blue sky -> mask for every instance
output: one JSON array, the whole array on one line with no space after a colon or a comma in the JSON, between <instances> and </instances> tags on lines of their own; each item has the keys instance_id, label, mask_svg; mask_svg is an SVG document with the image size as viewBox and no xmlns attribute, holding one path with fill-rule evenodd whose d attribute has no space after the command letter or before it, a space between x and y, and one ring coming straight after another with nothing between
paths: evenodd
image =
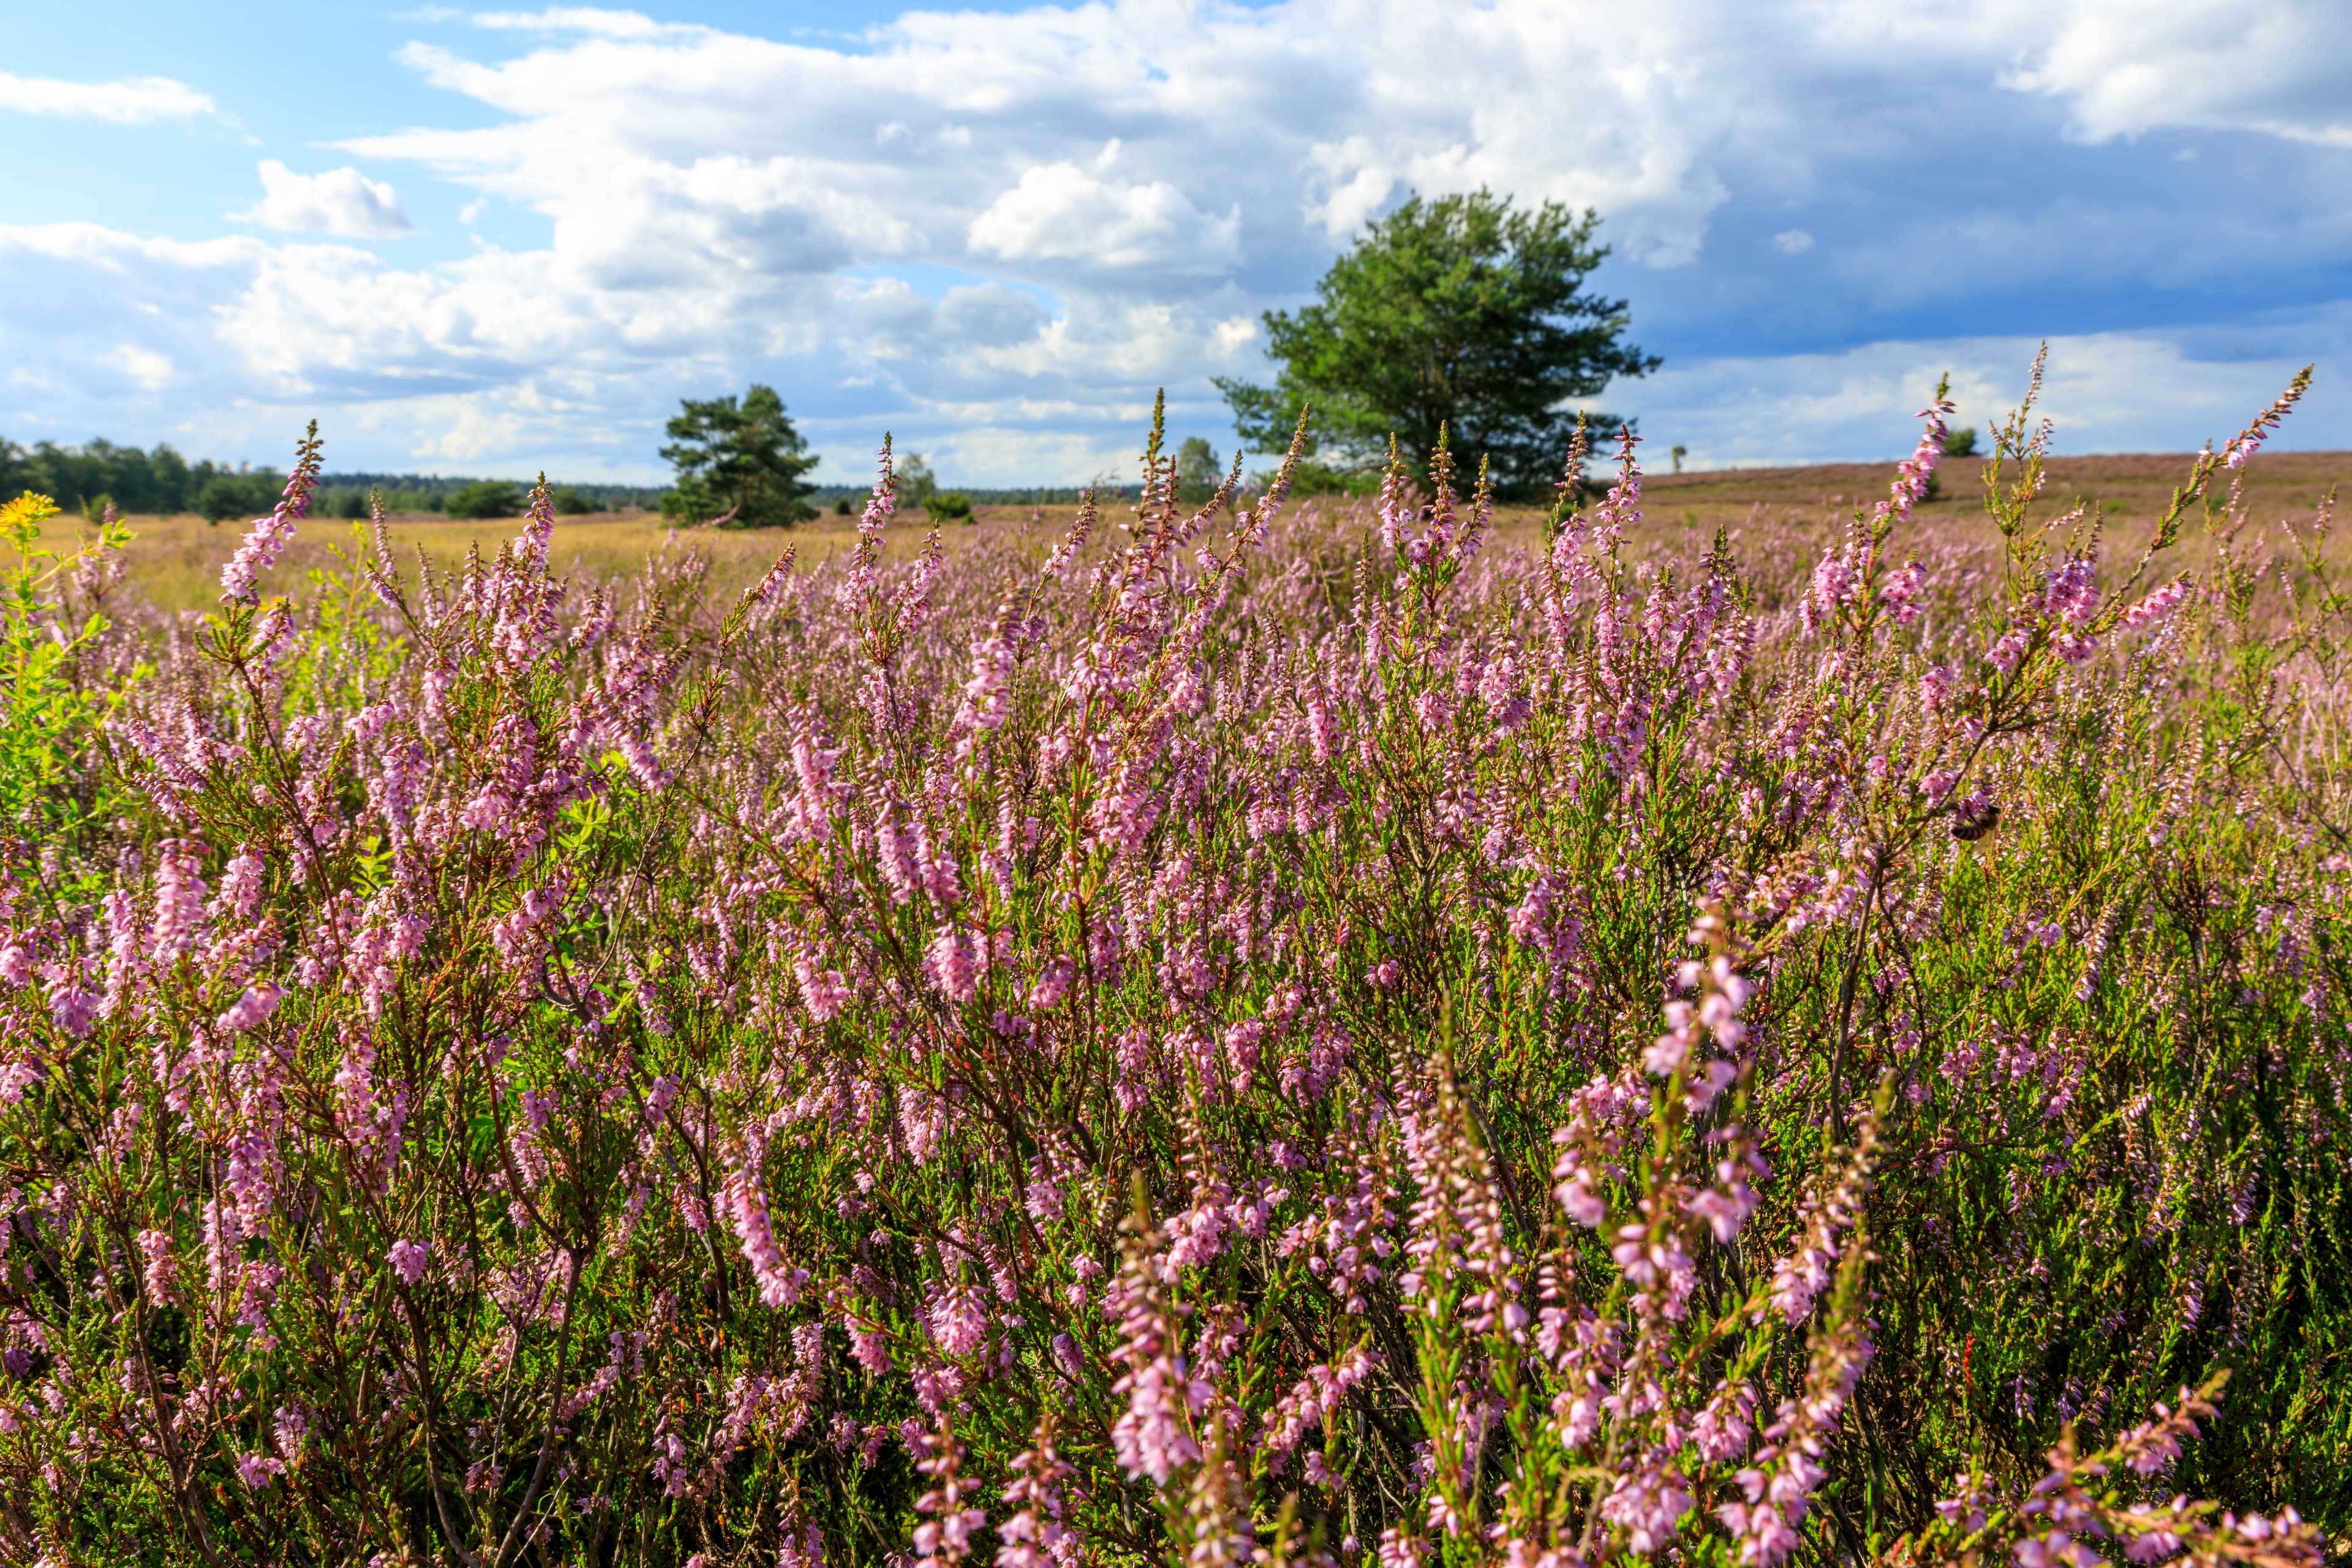
<instances>
[{"instance_id":1,"label":"blue sky","mask_svg":"<svg viewBox=\"0 0 2352 1568\"><path fill-rule=\"evenodd\" d=\"M1635 338L1667 365L1600 399L1706 466L1895 454L1937 373L1953 373L1964 419L1982 424L2019 391L2037 342L2052 342L2050 405L2064 451L2179 449L2231 432L2304 362L2321 375L2284 444L2352 449L2352 5L2289 0L2255 13L2206 0L1657 1L1639 8L1539 0L1285 0L1248 6L1147 0L1072 7L702 4L614 10L9 4L0 79L0 436L173 442L190 453L280 462L305 418L320 418L334 468L654 478L661 420L681 396L773 383L839 479L863 474L886 427L953 481L1053 483L1127 468L1154 388L1167 386L1177 432L1233 442L1211 375L1265 374L1258 312L1298 302L1350 234L1407 193L1477 186L1597 207L1615 252L1596 284L1632 301Z\"/></svg>"}]
</instances>

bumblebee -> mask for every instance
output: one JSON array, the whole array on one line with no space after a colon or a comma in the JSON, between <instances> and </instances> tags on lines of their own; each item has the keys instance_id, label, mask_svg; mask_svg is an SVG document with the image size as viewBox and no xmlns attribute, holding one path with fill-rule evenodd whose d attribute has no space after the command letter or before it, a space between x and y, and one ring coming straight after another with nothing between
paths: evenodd
<instances>
[{"instance_id":1,"label":"bumblebee","mask_svg":"<svg viewBox=\"0 0 2352 1568\"><path fill-rule=\"evenodd\" d=\"M2001 819L1998 804L1988 801L1980 806L1972 808L1965 804L1955 808L1955 820L1950 829L1952 837L1962 842L1973 843L1994 832Z\"/></svg>"}]
</instances>

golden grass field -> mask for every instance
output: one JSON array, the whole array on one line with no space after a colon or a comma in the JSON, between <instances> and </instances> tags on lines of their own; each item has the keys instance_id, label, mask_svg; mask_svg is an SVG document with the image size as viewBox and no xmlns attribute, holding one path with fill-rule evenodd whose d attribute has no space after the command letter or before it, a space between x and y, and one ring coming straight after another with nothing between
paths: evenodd
<instances>
[{"instance_id":1,"label":"golden grass field","mask_svg":"<svg viewBox=\"0 0 2352 1568\"><path fill-rule=\"evenodd\" d=\"M1735 535L1764 521L1776 540L1829 529L1853 509L1885 493L1892 463L1738 469L1645 477L1643 536L1633 541L1682 555L1725 526ZM855 545L853 520L830 514L793 529L767 531L673 530L658 515L634 511L561 519L551 554L559 570L598 580L630 574L666 542L690 544L709 553L715 580L745 581L765 569L788 544L796 547L803 570ZM2094 507L2112 542L2126 548L2141 538L2190 465L2186 454L2053 458L2039 516L2054 516L2082 503ZM158 608L168 612L203 610L217 603L217 573L241 540L243 528L187 516L131 518L127 563L133 584ZM2352 452L2264 454L2248 468L2242 497L2252 528L2271 530L2283 518L2305 521L2324 496L2352 478ZM453 521L431 513L394 518L390 530L403 554L421 548L438 568L459 566L470 546L490 553L520 525L516 520ZM1018 548L1017 541L1058 536L1076 509L1066 506L981 506L971 525L950 524L941 531L950 549ZM1979 505L1983 458L1946 461L1940 498L1918 513L1922 525L1989 539L1991 531ZM273 579L279 592L298 592L305 571L332 569L355 548L354 524L321 519L308 522ZM918 546L928 529L920 512L902 512L891 533L893 553ZM1520 509L1497 520L1505 537L1532 533L1542 513ZM2200 555L2198 520L2192 520L2181 550L2191 563ZM1105 527L1115 528L1128 514L1118 502L1106 510Z\"/></svg>"}]
</instances>

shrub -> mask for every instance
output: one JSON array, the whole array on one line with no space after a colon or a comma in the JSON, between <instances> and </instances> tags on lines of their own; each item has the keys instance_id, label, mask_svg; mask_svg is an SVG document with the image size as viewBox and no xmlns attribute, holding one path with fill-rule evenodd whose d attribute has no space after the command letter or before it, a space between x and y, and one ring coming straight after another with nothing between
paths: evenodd
<instances>
[{"instance_id":1,"label":"shrub","mask_svg":"<svg viewBox=\"0 0 2352 1568\"><path fill-rule=\"evenodd\" d=\"M209 523L215 524L233 518L248 517L267 511L278 501L282 478L265 472L220 474L206 481L197 495L195 510Z\"/></svg>"},{"instance_id":2,"label":"shrub","mask_svg":"<svg viewBox=\"0 0 2352 1568\"><path fill-rule=\"evenodd\" d=\"M1943 456L1952 458L1964 458L1977 456L1978 431L1972 426L1964 426L1948 432L1945 437Z\"/></svg>"},{"instance_id":3,"label":"shrub","mask_svg":"<svg viewBox=\"0 0 2352 1568\"><path fill-rule=\"evenodd\" d=\"M449 518L462 520L482 520L511 517L523 510L524 500L521 487L511 481L484 479L469 481L446 496L445 510Z\"/></svg>"},{"instance_id":4,"label":"shrub","mask_svg":"<svg viewBox=\"0 0 2352 1568\"><path fill-rule=\"evenodd\" d=\"M561 515L580 515L593 513L606 510L603 502L574 487L565 486L553 490L551 501L554 510Z\"/></svg>"},{"instance_id":5,"label":"shrub","mask_svg":"<svg viewBox=\"0 0 2352 1568\"><path fill-rule=\"evenodd\" d=\"M0 1541L9 1557L106 1561L963 1562L1546 1563L2083 1562L2092 1548L2307 1568L2352 1509L2338 1446L2347 1395L2345 895L2345 600L2324 550L2253 554L2220 502L2200 578L2161 563L2205 495L2283 416L2303 382L2229 446L2200 458L2147 547L2118 564L2031 520L2043 445L2023 411L1997 433L1990 549L1919 534L1912 511L1941 453L1941 404L1886 497L1825 545L1759 526L1753 558L1638 559L1633 443L1606 494L1521 550L1492 543L1488 494L1391 468L1377 506L1292 505L1289 464L1224 533L1199 533L1154 436L1132 531L1100 539L1092 503L1050 552L924 551L886 565L890 454L847 556L802 574L790 555L730 606L704 602L697 560L666 552L634 584L577 596L548 572L549 497L489 563L415 583L382 558L304 608L263 595L306 505L316 451L229 564L212 626L106 626L78 656L153 668L111 721L60 731L126 794L81 831L9 851L0 1053Z\"/></svg>"},{"instance_id":6,"label":"shrub","mask_svg":"<svg viewBox=\"0 0 2352 1568\"><path fill-rule=\"evenodd\" d=\"M936 491L923 498L924 510L933 521L941 521L958 520L971 521L972 504L969 494L958 491Z\"/></svg>"}]
</instances>

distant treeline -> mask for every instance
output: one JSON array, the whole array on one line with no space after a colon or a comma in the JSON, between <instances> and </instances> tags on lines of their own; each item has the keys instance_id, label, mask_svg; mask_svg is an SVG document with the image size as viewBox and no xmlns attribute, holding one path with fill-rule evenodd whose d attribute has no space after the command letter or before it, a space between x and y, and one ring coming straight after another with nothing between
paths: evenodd
<instances>
[{"instance_id":1,"label":"distant treeline","mask_svg":"<svg viewBox=\"0 0 2352 1568\"><path fill-rule=\"evenodd\" d=\"M99 438L77 447L42 440L28 447L0 437L0 499L31 489L48 495L68 510L96 514L110 501L122 513L163 514L197 513L215 522L257 515L273 508L285 481L283 470L187 458L166 443L147 450ZM370 489L381 491L386 510L395 513L451 512L455 515L497 516L508 510L506 491L518 498L529 487L465 476L348 472L323 474L314 515L363 518ZM559 510L565 513L657 507L667 487L567 482L554 487ZM1086 486L963 489L972 503L982 505L1072 505L1083 498ZM845 500L856 510L870 491L865 484L815 486L810 499L828 511ZM1100 502L1133 501L1140 492L1135 484L1105 484L1093 487Z\"/></svg>"},{"instance_id":2,"label":"distant treeline","mask_svg":"<svg viewBox=\"0 0 2352 1568\"><path fill-rule=\"evenodd\" d=\"M383 491L389 508L395 495L407 503L392 510L444 510L450 498L467 487L503 481L487 481L475 478L352 472L322 474L322 489L356 490L362 495L372 488ZM553 483L551 488L560 495L568 494L597 502L595 510L618 510L627 506L656 507L668 487L588 483ZM517 486L527 492L528 484Z\"/></svg>"},{"instance_id":3,"label":"distant treeline","mask_svg":"<svg viewBox=\"0 0 2352 1568\"><path fill-rule=\"evenodd\" d=\"M215 521L265 513L275 505L286 479L282 470L205 460L192 462L166 443L146 450L98 438L78 447L45 441L26 447L0 437L0 499L31 489L48 495L68 510L96 514L110 501L122 513L172 514L195 512ZM396 512L445 511L464 492L457 512L463 516L486 490L510 490L519 498L527 487L466 477L354 472L322 475L317 514L364 517L369 489L381 490L387 510ZM575 512L656 505L665 487L567 483L556 487L559 510Z\"/></svg>"},{"instance_id":4,"label":"distant treeline","mask_svg":"<svg viewBox=\"0 0 2352 1568\"><path fill-rule=\"evenodd\" d=\"M1139 485L1102 483L1092 486L1036 487L1010 489L987 489L959 487L959 492L976 505L1070 505L1078 502L1091 487L1099 503L1139 499ZM872 492L867 485L815 485L808 492L812 502L825 510L835 508L841 500L849 500L856 509ZM902 489L900 505L908 500Z\"/></svg>"}]
</instances>

